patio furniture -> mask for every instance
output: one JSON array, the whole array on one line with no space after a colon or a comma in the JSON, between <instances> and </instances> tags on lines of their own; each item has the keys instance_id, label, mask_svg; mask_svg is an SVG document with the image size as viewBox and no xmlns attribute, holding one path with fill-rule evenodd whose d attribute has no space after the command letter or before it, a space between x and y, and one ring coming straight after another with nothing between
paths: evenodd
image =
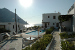
<instances>
[{"instance_id":1,"label":"patio furniture","mask_svg":"<svg viewBox=\"0 0 75 50\"><path fill-rule=\"evenodd\" d=\"M6 34L8 37L16 39L18 37L20 36L18 35L13 35L11 36L10 34L6 33Z\"/></svg>"},{"instance_id":2,"label":"patio furniture","mask_svg":"<svg viewBox=\"0 0 75 50\"><path fill-rule=\"evenodd\" d=\"M10 36L7 32L6 35L10 37Z\"/></svg>"},{"instance_id":3,"label":"patio furniture","mask_svg":"<svg viewBox=\"0 0 75 50\"><path fill-rule=\"evenodd\" d=\"M20 37L20 35L16 35L18 34L14 35L11 37L15 39Z\"/></svg>"},{"instance_id":4,"label":"patio furniture","mask_svg":"<svg viewBox=\"0 0 75 50\"><path fill-rule=\"evenodd\" d=\"M34 40L36 38L31 37L29 37L25 39L29 40Z\"/></svg>"}]
</instances>

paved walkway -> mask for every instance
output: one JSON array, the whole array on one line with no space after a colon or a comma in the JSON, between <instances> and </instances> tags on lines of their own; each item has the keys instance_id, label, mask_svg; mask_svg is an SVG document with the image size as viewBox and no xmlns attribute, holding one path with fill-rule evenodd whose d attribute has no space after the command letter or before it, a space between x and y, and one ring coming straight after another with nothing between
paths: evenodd
<instances>
[{"instance_id":1,"label":"paved walkway","mask_svg":"<svg viewBox=\"0 0 75 50\"><path fill-rule=\"evenodd\" d=\"M16 49L17 50L21 50L22 48L22 38L19 38L15 39L6 41L3 45L2 43L3 47L0 48L0 50L12 50Z\"/></svg>"},{"instance_id":2,"label":"paved walkway","mask_svg":"<svg viewBox=\"0 0 75 50\"><path fill-rule=\"evenodd\" d=\"M51 45L51 47L49 47L49 50L60 50L60 42L59 31L54 31L53 36L54 40L53 38L53 41Z\"/></svg>"}]
</instances>

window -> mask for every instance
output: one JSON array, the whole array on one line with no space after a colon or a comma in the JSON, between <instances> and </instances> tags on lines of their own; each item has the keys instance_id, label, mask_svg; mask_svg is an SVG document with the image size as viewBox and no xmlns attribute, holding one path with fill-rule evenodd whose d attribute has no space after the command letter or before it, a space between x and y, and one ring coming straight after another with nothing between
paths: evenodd
<instances>
[{"instance_id":1,"label":"window","mask_svg":"<svg viewBox=\"0 0 75 50\"><path fill-rule=\"evenodd\" d=\"M57 16L53 16L53 19L57 18L55 17Z\"/></svg>"},{"instance_id":2,"label":"window","mask_svg":"<svg viewBox=\"0 0 75 50\"><path fill-rule=\"evenodd\" d=\"M54 23L53 24L54 26Z\"/></svg>"},{"instance_id":3,"label":"window","mask_svg":"<svg viewBox=\"0 0 75 50\"><path fill-rule=\"evenodd\" d=\"M49 23L48 24L49 26Z\"/></svg>"},{"instance_id":4,"label":"window","mask_svg":"<svg viewBox=\"0 0 75 50\"><path fill-rule=\"evenodd\" d=\"M19 25L18 26L19 28Z\"/></svg>"},{"instance_id":5,"label":"window","mask_svg":"<svg viewBox=\"0 0 75 50\"><path fill-rule=\"evenodd\" d=\"M14 30L14 26L13 24L13 28Z\"/></svg>"},{"instance_id":6,"label":"window","mask_svg":"<svg viewBox=\"0 0 75 50\"><path fill-rule=\"evenodd\" d=\"M49 16L48 17L49 19Z\"/></svg>"}]
</instances>

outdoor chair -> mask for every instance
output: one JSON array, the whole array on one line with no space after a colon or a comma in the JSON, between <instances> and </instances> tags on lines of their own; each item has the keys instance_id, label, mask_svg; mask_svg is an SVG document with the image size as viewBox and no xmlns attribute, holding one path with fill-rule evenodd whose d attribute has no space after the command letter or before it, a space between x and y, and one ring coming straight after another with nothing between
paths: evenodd
<instances>
[{"instance_id":1,"label":"outdoor chair","mask_svg":"<svg viewBox=\"0 0 75 50\"><path fill-rule=\"evenodd\" d=\"M11 38L10 34L6 33L6 35L9 37L7 38Z\"/></svg>"},{"instance_id":2,"label":"outdoor chair","mask_svg":"<svg viewBox=\"0 0 75 50\"><path fill-rule=\"evenodd\" d=\"M6 34L8 37L16 39L19 35L13 35L11 36L10 34L6 33Z\"/></svg>"}]
</instances>

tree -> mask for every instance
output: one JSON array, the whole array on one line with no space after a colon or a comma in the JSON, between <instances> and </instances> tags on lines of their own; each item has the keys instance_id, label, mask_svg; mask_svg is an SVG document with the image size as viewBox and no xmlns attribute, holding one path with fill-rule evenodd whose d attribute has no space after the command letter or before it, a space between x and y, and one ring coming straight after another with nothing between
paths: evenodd
<instances>
[{"instance_id":1,"label":"tree","mask_svg":"<svg viewBox=\"0 0 75 50\"><path fill-rule=\"evenodd\" d=\"M68 21L72 16L73 15L59 15L58 18L60 22Z\"/></svg>"},{"instance_id":2,"label":"tree","mask_svg":"<svg viewBox=\"0 0 75 50\"><path fill-rule=\"evenodd\" d=\"M62 22L67 21L74 15L59 15L58 18L60 22L60 23L61 28L60 26L61 30L62 28Z\"/></svg>"}]
</instances>

